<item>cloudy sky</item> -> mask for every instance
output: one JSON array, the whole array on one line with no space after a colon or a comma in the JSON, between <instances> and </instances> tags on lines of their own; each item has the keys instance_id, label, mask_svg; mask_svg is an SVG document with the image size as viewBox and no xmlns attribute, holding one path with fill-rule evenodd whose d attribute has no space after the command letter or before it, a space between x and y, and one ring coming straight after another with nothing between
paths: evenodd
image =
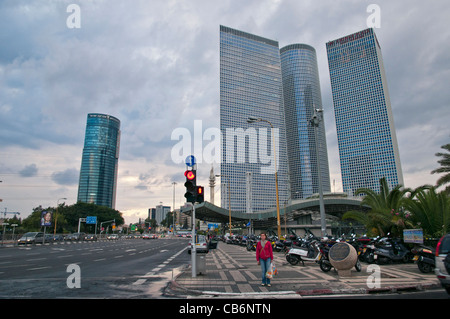
<instances>
[{"instance_id":1,"label":"cloudy sky","mask_svg":"<svg viewBox=\"0 0 450 319\"><path fill-rule=\"evenodd\" d=\"M87 114L94 112L110 114L120 119L122 129L116 208L122 212L127 223L147 217L147 209L161 203L173 206L173 182L177 182L175 189L175 202L177 207L184 202L184 163L175 163L170 152L177 142L170 138L176 128L186 128L194 134L194 120L201 120L202 130L219 127L219 24L279 41L280 47L294 43L304 43L314 46L317 52L329 155L331 186L335 180L335 191L342 190L335 123L325 43L367 28L368 7L372 2L380 7L380 27L375 29L383 54L397 134L405 186L414 187L428 183L434 184L439 176L429 174L437 165L435 154L443 144L450 142L450 30L447 19L450 13L450 1L376 1L230 0L133 0L39 1L1 0L0 5L0 181L0 211L19 212L26 218L36 206L55 206L59 198L67 197L66 204L75 204ZM211 163L199 164L200 184L206 185ZM69 28L75 21L70 4L77 4L80 9L80 28ZM216 186L216 200L220 193Z\"/></svg>"}]
</instances>

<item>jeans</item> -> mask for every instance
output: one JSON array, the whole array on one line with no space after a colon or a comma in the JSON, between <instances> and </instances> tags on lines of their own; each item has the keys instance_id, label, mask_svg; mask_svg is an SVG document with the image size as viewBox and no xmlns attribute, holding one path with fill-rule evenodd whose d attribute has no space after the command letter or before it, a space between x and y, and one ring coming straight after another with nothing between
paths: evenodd
<instances>
[{"instance_id":1,"label":"jeans","mask_svg":"<svg viewBox=\"0 0 450 319\"><path fill-rule=\"evenodd\" d=\"M262 284L270 284L270 279L265 276L266 273L269 269L270 271L271 263L271 259L269 258L265 260L261 258L260 261L261 268L262 274Z\"/></svg>"}]
</instances>

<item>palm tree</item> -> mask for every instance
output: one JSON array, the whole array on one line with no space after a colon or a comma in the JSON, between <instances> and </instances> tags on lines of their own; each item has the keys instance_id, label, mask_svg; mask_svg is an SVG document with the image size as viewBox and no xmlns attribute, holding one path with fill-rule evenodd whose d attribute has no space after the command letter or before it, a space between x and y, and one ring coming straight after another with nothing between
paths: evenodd
<instances>
[{"instance_id":1,"label":"palm tree","mask_svg":"<svg viewBox=\"0 0 450 319\"><path fill-rule=\"evenodd\" d=\"M399 184L390 191L385 177L380 179L380 190L378 193L371 189L367 188L361 188L356 190L356 195L365 195L360 205L365 205L370 207L370 212L352 211L347 212L343 215L343 219L353 219L365 225L369 235L378 235L383 236L390 232L394 235L399 235L403 229L410 225L404 212L404 205L407 197L406 193L414 193L411 189L403 188Z\"/></svg>"},{"instance_id":2,"label":"palm tree","mask_svg":"<svg viewBox=\"0 0 450 319\"><path fill-rule=\"evenodd\" d=\"M438 238L450 231L450 199L445 191L437 193L434 187L423 188L418 191L413 198L408 198L405 203L405 207L411 215L411 220L414 224L414 226L423 229L424 237L434 237Z\"/></svg>"},{"instance_id":3,"label":"palm tree","mask_svg":"<svg viewBox=\"0 0 450 319\"><path fill-rule=\"evenodd\" d=\"M441 167L436 169L431 172L431 174L440 173L446 173L438 179L436 185L438 187L450 183L450 153L443 153L439 152L435 154L435 155L442 158L437 162L441 165ZM440 147L448 152L450 152L450 144L446 144L442 146Z\"/></svg>"}]
</instances>

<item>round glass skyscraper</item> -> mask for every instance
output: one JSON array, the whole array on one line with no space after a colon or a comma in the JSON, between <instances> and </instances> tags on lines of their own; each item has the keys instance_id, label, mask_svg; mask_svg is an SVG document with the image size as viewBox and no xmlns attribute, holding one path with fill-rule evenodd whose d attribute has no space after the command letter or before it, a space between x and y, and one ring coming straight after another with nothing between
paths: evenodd
<instances>
[{"instance_id":1,"label":"round glass skyscraper","mask_svg":"<svg viewBox=\"0 0 450 319\"><path fill-rule=\"evenodd\" d=\"M314 127L309 123L314 114L314 109L322 109L322 103L316 53L314 48L305 44L292 44L281 48L280 53L282 71L286 132L288 157L292 199L307 198L319 191L318 162L320 166L323 192L330 192L329 167L324 122L320 121L317 131L317 151L314 131Z\"/></svg>"},{"instance_id":2,"label":"round glass skyscraper","mask_svg":"<svg viewBox=\"0 0 450 319\"><path fill-rule=\"evenodd\" d=\"M87 117L87 121L85 139L80 174L78 193L78 201L100 205L115 208L116 191L120 136L120 121L116 118L107 114L90 113Z\"/></svg>"}]
</instances>

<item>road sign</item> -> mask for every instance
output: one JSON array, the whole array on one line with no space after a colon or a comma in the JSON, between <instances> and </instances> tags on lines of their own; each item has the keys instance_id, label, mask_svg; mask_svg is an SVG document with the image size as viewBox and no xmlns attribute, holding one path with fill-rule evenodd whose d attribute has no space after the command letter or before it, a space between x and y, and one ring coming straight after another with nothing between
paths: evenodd
<instances>
[{"instance_id":1,"label":"road sign","mask_svg":"<svg viewBox=\"0 0 450 319\"><path fill-rule=\"evenodd\" d=\"M192 155L190 155L186 157L185 162L188 167L191 167L195 165L196 164L196 160L194 156Z\"/></svg>"},{"instance_id":2,"label":"road sign","mask_svg":"<svg viewBox=\"0 0 450 319\"><path fill-rule=\"evenodd\" d=\"M86 224L97 224L97 216L87 216L86 219Z\"/></svg>"}]
</instances>

